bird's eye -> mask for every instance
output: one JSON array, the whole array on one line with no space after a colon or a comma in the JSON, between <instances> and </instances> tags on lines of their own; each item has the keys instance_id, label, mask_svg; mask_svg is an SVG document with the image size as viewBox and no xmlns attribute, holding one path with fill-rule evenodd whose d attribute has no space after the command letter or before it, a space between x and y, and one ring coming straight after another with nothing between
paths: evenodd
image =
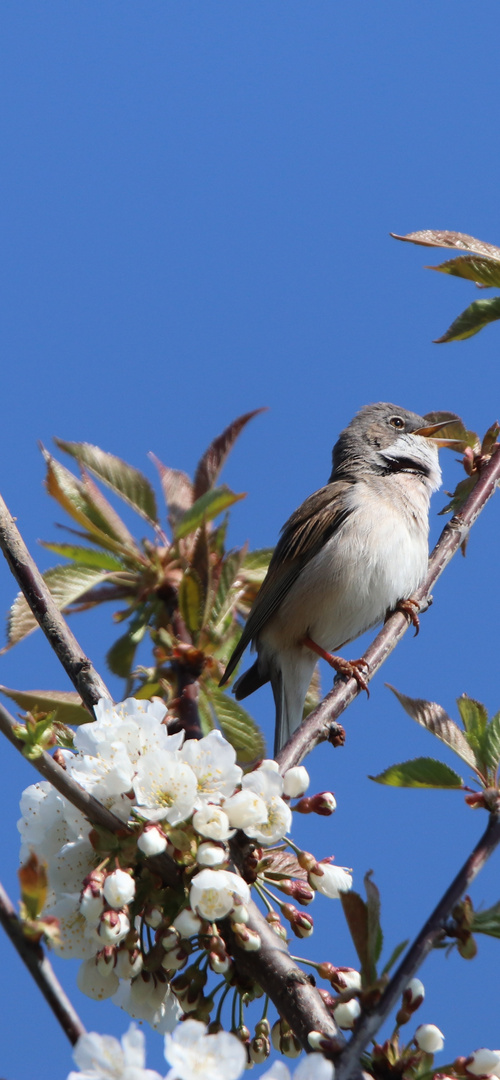
<instances>
[{"instance_id":1,"label":"bird's eye","mask_svg":"<svg viewBox=\"0 0 500 1080\"><path fill-rule=\"evenodd\" d=\"M403 429L405 425L403 419L399 416L394 416L390 418L389 423L395 428L399 430Z\"/></svg>"}]
</instances>

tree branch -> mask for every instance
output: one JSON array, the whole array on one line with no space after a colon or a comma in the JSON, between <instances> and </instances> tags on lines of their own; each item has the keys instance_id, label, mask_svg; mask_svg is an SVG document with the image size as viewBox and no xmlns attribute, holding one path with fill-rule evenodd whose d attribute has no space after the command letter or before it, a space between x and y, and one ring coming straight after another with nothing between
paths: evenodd
<instances>
[{"instance_id":1,"label":"tree branch","mask_svg":"<svg viewBox=\"0 0 500 1080\"><path fill-rule=\"evenodd\" d=\"M25 544L13 519L4 501L0 495L0 547L34 615L61 663L89 711L93 713L93 706L103 697L111 699L111 694L89 660L82 651L76 639L67 625Z\"/></svg>"},{"instance_id":2,"label":"tree branch","mask_svg":"<svg viewBox=\"0 0 500 1080\"><path fill-rule=\"evenodd\" d=\"M471 528L493 494L500 479L500 453L498 447L487 464L483 467L479 480L460 511L446 524L430 557L426 579L414 595L423 611L428 606L431 589L451 559L467 538ZM361 691L355 678L337 684L295 732L277 757L281 773L300 763L317 744L328 739L333 725ZM392 614L365 653L363 657L369 665L368 673L362 672L367 682L374 676L409 628L409 622L405 615L397 611Z\"/></svg>"},{"instance_id":3,"label":"tree branch","mask_svg":"<svg viewBox=\"0 0 500 1080\"><path fill-rule=\"evenodd\" d=\"M362 1015L349 1043L339 1056L336 1071L336 1080L349 1080L358 1069L360 1056L368 1043L374 1036L395 1005L403 991L441 935L444 925L454 906L477 875L500 842L500 814L491 814L485 832L426 922L400 964L377 1005L370 1011Z\"/></svg>"},{"instance_id":4,"label":"tree branch","mask_svg":"<svg viewBox=\"0 0 500 1080\"><path fill-rule=\"evenodd\" d=\"M23 932L22 924L8 896L0 883L0 922L42 993L71 1043L75 1045L78 1039L86 1030L59 982L48 959L44 954L41 945L27 938Z\"/></svg>"}]
</instances>

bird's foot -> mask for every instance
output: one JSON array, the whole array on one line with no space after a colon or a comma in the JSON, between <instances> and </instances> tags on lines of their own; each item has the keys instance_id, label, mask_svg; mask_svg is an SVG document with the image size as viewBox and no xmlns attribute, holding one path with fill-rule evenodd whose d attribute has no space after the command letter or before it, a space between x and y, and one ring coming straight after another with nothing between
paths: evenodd
<instances>
[{"instance_id":1,"label":"bird's foot","mask_svg":"<svg viewBox=\"0 0 500 1080\"><path fill-rule=\"evenodd\" d=\"M326 651L308 636L304 636L301 643L314 652L323 659L335 670L337 674L345 678L354 678L362 690L366 691L368 698L369 694L368 685L360 669L363 667L367 669L370 668L368 662L362 658L350 661Z\"/></svg>"},{"instance_id":2,"label":"bird's foot","mask_svg":"<svg viewBox=\"0 0 500 1080\"><path fill-rule=\"evenodd\" d=\"M420 627L419 613L421 609L420 602L412 598L409 598L404 600L400 600L396 605L394 610L402 613L407 617L409 621L415 628L415 637L418 635ZM388 612L386 619L387 619L392 612Z\"/></svg>"}]
</instances>

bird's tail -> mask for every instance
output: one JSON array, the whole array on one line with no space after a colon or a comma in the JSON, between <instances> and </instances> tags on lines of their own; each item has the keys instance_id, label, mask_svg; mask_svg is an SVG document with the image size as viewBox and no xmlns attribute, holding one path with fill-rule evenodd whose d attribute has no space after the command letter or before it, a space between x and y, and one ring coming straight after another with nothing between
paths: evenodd
<instances>
[{"instance_id":1,"label":"bird's tail","mask_svg":"<svg viewBox=\"0 0 500 1080\"><path fill-rule=\"evenodd\" d=\"M305 700L316 662L316 658L302 650L300 652L280 653L279 658L279 665L275 662L270 664L270 678L275 702L276 716L274 756L278 754L293 733L300 725L302 721Z\"/></svg>"}]
</instances>

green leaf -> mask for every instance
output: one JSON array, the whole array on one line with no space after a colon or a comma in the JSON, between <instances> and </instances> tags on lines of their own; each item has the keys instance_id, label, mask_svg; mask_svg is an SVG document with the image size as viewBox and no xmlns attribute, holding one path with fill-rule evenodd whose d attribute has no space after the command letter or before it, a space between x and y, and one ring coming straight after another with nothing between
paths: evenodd
<instances>
[{"instance_id":1,"label":"green leaf","mask_svg":"<svg viewBox=\"0 0 500 1080\"><path fill-rule=\"evenodd\" d=\"M18 706L27 712L31 712L36 709L47 712L53 712L52 721L73 726L78 726L84 723L91 722L94 718L83 705L79 693L71 691L48 691L40 690L20 691L0 685L0 692L10 699L16 702Z\"/></svg>"},{"instance_id":2,"label":"green leaf","mask_svg":"<svg viewBox=\"0 0 500 1080\"><path fill-rule=\"evenodd\" d=\"M472 933L482 933L489 936L500 938L500 902L498 902L490 908L480 911L474 911L471 926Z\"/></svg>"},{"instance_id":3,"label":"green leaf","mask_svg":"<svg viewBox=\"0 0 500 1080\"><path fill-rule=\"evenodd\" d=\"M488 724L488 714L484 705L463 693L457 700L458 707L461 719L465 729L468 743L480 763L484 762L484 740L486 731Z\"/></svg>"},{"instance_id":4,"label":"green leaf","mask_svg":"<svg viewBox=\"0 0 500 1080\"><path fill-rule=\"evenodd\" d=\"M435 339L435 343L443 343L464 340L474 335L491 322L500 319L500 297L488 299L482 299L474 301L457 317L441 338Z\"/></svg>"},{"instance_id":5,"label":"green leaf","mask_svg":"<svg viewBox=\"0 0 500 1080\"><path fill-rule=\"evenodd\" d=\"M73 457L82 465L88 469L150 523L155 524L158 519L155 496L152 486L143 473L128 464L118 457L91 444L85 443L69 442L56 438L54 441L59 448Z\"/></svg>"},{"instance_id":6,"label":"green leaf","mask_svg":"<svg viewBox=\"0 0 500 1080\"><path fill-rule=\"evenodd\" d=\"M416 698L412 698L399 692L389 684L385 684L395 695L407 713L422 726L435 735L467 764L472 768L476 767L476 758L473 747L458 726L448 715L442 707L436 703Z\"/></svg>"},{"instance_id":7,"label":"green leaf","mask_svg":"<svg viewBox=\"0 0 500 1080\"><path fill-rule=\"evenodd\" d=\"M381 784L398 787L418 788L463 789L463 781L460 776L445 764L435 759L424 757L393 765L377 776L369 776L369 779Z\"/></svg>"},{"instance_id":8,"label":"green leaf","mask_svg":"<svg viewBox=\"0 0 500 1080\"><path fill-rule=\"evenodd\" d=\"M487 766L496 771L500 762L500 712L493 716L486 730L484 744L484 755Z\"/></svg>"},{"instance_id":9,"label":"green leaf","mask_svg":"<svg viewBox=\"0 0 500 1080\"><path fill-rule=\"evenodd\" d=\"M436 266L429 266L425 268L455 276L491 287L500 287L500 260L471 255L448 260Z\"/></svg>"},{"instance_id":10,"label":"green leaf","mask_svg":"<svg viewBox=\"0 0 500 1080\"><path fill-rule=\"evenodd\" d=\"M451 512L455 514L460 510L467 500L470 494L474 488L479 478L479 473L475 472L458 483L451 500L443 509L439 511L439 515L443 515Z\"/></svg>"},{"instance_id":11,"label":"green leaf","mask_svg":"<svg viewBox=\"0 0 500 1080\"><path fill-rule=\"evenodd\" d=\"M106 662L109 669L112 673L122 678L128 679L132 668L138 643L129 631L116 640L106 654Z\"/></svg>"},{"instance_id":12,"label":"green leaf","mask_svg":"<svg viewBox=\"0 0 500 1080\"><path fill-rule=\"evenodd\" d=\"M248 552L243 561L243 568L245 579L253 583L258 584L262 583L266 575L273 552L274 548L264 548Z\"/></svg>"},{"instance_id":13,"label":"green leaf","mask_svg":"<svg viewBox=\"0 0 500 1080\"><path fill-rule=\"evenodd\" d=\"M402 953L406 948L409 943L409 939L406 939L395 947L383 969L382 968L381 976L388 974L389 972L397 961Z\"/></svg>"},{"instance_id":14,"label":"green leaf","mask_svg":"<svg viewBox=\"0 0 500 1080\"><path fill-rule=\"evenodd\" d=\"M249 713L237 702L217 687L206 685L206 692L218 723L225 737L236 750L239 763L243 765L252 763L265 756L265 742L262 733Z\"/></svg>"},{"instance_id":15,"label":"green leaf","mask_svg":"<svg viewBox=\"0 0 500 1080\"><path fill-rule=\"evenodd\" d=\"M86 530L91 540L116 553L131 556L138 552L133 537L126 541L116 522L121 520L113 511L111 515L105 516L92 498L88 486L76 479L71 472L54 459L43 447L42 451L47 467L45 483L48 492L70 516L74 520Z\"/></svg>"},{"instance_id":16,"label":"green leaf","mask_svg":"<svg viewBox=\"0 0 500 1080\"><path fill-rule=\"evenodd\" d=\"M200 685L198 700L198 708L203 736L207 735L215 726L212 711L209 700L202 687Z\"/></svg>"},{"instance_id":17,"label":"green leaf","mask_svg":"<svg viewBox=\"0 0 500 1080\"><path fill-rule=\"evenodd\" d=\"M106 581L110 576L108 572L77 566L71 564L53 567L42 575L59 610L63 610L80 598L96 585ZM8 647L17 643L38 627L38 623L22 593L19 593L10 610L8 617Z\"/></svg>"},{"instance_id":18,"label":"green leaf","mask_svg":"<svg viewBox=\"0 0 500 1080\"><path fill-rule=\"evenodd\" d=\"M148 456L154 463L159 473L163 493L167 507L170 522L173 529L192 505L194 500L193 485L188 475L180 470L173 469L163 464L151 451Z\"/></svg>"},{"instance_id":19,"label":"green leaf","mask_svg":"<svg viewBox=\"0 0 500 1080\"><path fill-rule=\"evenodd\" d=\"M253 418L266 409L260 408L243 415L234 420L221 434L214 439L200 460L196 469L194 480L194 500L198 499L212 488L218 477L233 445L244 426Z\"/></svg>"},{"instance_id":20,"label":"green leaf","mask_svg":"<svg viewBox=\"0 0 500 1080\"><path fill-rule=\"evenodd\" d=\"M220 629L228 613L233 609L238 593L245 590L240 581L240 589L234 589L233 585L241 567L244 554L243 550L230 552L223 562L216 593L212 608L209 615L209 626L215 632Z\"/></svg>"},{"instance_id":21,"label":"green leaf","mask_svg":"<svg viewBox=\"0 0 500 1080\"><path fill-rule=\"evenodd\" d=\"M80 566L85 566L91 568L96 568L121 571L125 568L122 560L107 552L97 549L63 543L59 544L50 542L39 541L42 547L64 557L72 560Z\"/></svg>"},{"instance_id":22,"label":"green leaf","mask_svg":"<svg viewBox=\"0 0 500 1080\"><path fill-rule=\"evenodd\" d=\"M191 634L195 635L199 632L202 620L203 608L202 593L200 579L194 570L188 569L183 575L179 585L178 592L179 607L183 618L186 625Z\"/></svg>"},{"instance_id":23,"label":"green leaf","mask_svg":"<svg viewBox=\"0 0 500 1080\"><path fill-rule=\"evenodd\" d=\"M179 521L175 530L175 535L177 539L183 538L194 532L203 522L212 520L223 511L245 497L245 493L239 494L234 493L224 485L208 492L200 497L186 512Z\"/></svg>"}]
</instances>

